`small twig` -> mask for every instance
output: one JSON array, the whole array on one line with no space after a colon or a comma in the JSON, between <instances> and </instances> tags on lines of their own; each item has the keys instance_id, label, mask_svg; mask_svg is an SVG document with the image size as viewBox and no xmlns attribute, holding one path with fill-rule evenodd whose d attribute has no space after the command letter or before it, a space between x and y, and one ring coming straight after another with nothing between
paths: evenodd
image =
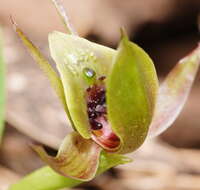
<instances>
[{"instance_id":1,"label":"small twig","mask_svg":"<svg viewBox=\"0 0 200 190\"><path fill-rule=\"evenodd\" d=\"M68 33L75 35L78 35L74 28L71 24L68 15L67 17L67 13L62 4L60 1L61 0L51 0L54 4L60 17L61 17L63 23Z\"/></svg>"}]
</instances>

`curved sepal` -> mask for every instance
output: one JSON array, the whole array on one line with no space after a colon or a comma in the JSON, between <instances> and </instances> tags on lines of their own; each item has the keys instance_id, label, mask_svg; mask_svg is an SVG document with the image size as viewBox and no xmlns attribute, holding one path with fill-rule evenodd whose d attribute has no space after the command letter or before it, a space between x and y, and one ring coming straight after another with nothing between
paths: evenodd
<instances>
[{"instance_id":1,"label":"curved sepal","mask_svg":"<svg viewBox=\"0 0 200 190\"><path fill-rule=\"evenodd\" d=\"M186 101L190 91L199 67L200 61L200 45L199 47L187 56L179 61L178 63L172 70L168 75L161 85L159 89L158 102L157 100L154 117L150 127L149 133L149 137L153 137L158 135L168 128L175 120L179 114L183 107Z\"/></svg>"},{"instance_id":2,"label":"curved sepal","mask_svg":"<svg viewBox=\"0 0 200 190\"><path fill-rule=\"evenodd\" d=\"M62 83L60 78L49 63L48 63L47 59L43 56L39 49L33 44L23 32L17 25L11 17L12 24L17 34L21 40L24 46L26 47L30 54L34 59L41 69L45 74L49 80L52 86L60 100L63 105L66 112L71 122L72 122L69 113L68 108L66 103L64 91Z\"/></svg>"},{"instance_id":3,"label":"curved sepal","mask_svg":"<svg viewBox=\"0 0 200 190\"><path fill-rule=\"evenodd\" d=\"M65 96L71 117L75 126L77 131L85 138L90 138L91 134L90 130L90 126L87 112L86 95L86 89L92 84L89 82L94 82L95 78L102 76L106 76L111 66L113 56L115 51L111 49L88 41L88 40L73 35L69 35L62 33L58 32L54 32L49 35L49 42L51 54L57 65L58 70L60 74L66 96ZM84 76L88 74L87 71L89 68L94 74L89 73L89 76ZM89 78L89 80L86 79Z\"/></svg>"},{"instance_id":4,"label":"curved sepal","mask_svg":"<svg viewBox=\"0 0 200 190\"><path fill-rule=\"evenodd\" d=\"M129 41L127 37L123 34L117 53L116 57L114 59L113 67L107 79L107 103L108 119L115 134L119 137L121 141L121 145L119 151L121 153L126 153L131 152L138 148L142 144L146 137L148 130L149 125L152 119L157 94L158 82L156 73L153 62L147 54L140 47L133 43Z\"/></svg>"},{"instance_id":5,"label":"curved sepal","mask_svg":"<svg viewBox=\"0 0 200 190\"><path fill-rule=\"evenodd\" d=\"M44 161L57 172L64 176L85 181L91 180L96 174L99 164L99 160L101 149L98 145L91 140L88 140L83 138L76 132L72 132L71 134L67 135L67 136L64 140L60 148L56 157L49 156L41 146L35 146L33 147L35 151L39 154L42 160Z\"/></svg>"}]
</instances>

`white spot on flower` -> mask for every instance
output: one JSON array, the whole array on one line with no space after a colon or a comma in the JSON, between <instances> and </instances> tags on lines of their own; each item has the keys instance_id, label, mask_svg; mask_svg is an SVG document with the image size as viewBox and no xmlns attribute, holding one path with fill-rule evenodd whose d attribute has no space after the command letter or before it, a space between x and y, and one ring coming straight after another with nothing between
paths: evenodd
<instances>
[{"instance_id":1,"label":"white spot on flower","mask_svg":"<svg viewBox=\"0 0 200 190\"><path fill-rule=\"evenodd\" d=\"M74 64L78 64L78 60L76 55L72 54L67 54L67 56L70 62Z\"/></svg>"}]
</instances>

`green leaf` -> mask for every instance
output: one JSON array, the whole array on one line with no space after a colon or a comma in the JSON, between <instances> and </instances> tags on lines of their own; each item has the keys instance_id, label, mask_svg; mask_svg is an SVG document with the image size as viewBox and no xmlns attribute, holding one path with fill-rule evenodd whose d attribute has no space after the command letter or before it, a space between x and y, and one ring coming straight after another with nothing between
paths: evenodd
<instances>
[{"instance_id":1,"label":"green leaf","mask_svg":"<svg viewBox=\"0 0 200 190\"><path fill-rule=\"evenodd\" d=\"M5 113L4 114L5 102L5 65L4 63L2 50L3 46L1 35L1 30L0 33L0 142L1 140L4 128L4 115Z\"/></svg>"},{"instance_id":2,"label":"green leaf","mask_svg":"<svg viewBox=\"0 0 200 190\"><path fill-rule=\"evenodd\" d=\"M117 54L114 59L114 63L111 72L108 76L107 81L107 103L108 119L115 134L119 137L121 141L121 145L119 151L121 153L126 153L131 152L138 148L144 141L147 135L148 129L152 119L155 105L158 85L157 77L153 62L147 54L140 47L133 43L129 41L127 37L123 35L118 49Z\"/></svg>"},{"instance_id":3,"label":"green leaf","mask_svg":"<svg viewBox=\"0 0 200 190\"><path fill-rule=\"evenodd\" d=\"M184 58L180 60L177 64L171 71L161 85L159 89L158 102L157 100L156 107L154 117L152 123L150 127L149 136L153 137L158 135L168 128L175 120L181 111L186 101L189 94L200 64L200 44L194 51Z\"/></svg>"},{"instance_id":4,"label":"green leaf","mask_svg":"<svg viewBox=\"0 0 200 190\"><path fill-rule=\"evenodd\" d=\"M52 86L60 100L68 116L68 117L72 123L73 126L73 123L70 116L67 105L65 100L65 96L63 86L60 78L46 59L35 45L27 38L23 32L12 19L13 26L16 32L20 38L24 45L27 49L36 62L40 67L41 69L45 74L48 78Z\"/></svg>"},{"instance_id":5,"label":"green leaf","mask_svg":"<svg viewBox=\"0 0 200 190\"><path fill-rule=\"evenodd\" d=\"M57 190L63 188L70 188L78 185L83 182L82 181L62 176L57 173L49 167L44 167L40 169L39 169L22 179L17 183L12 185L9 189L10 190L26 190L24 189L33 190ZM99 167L97 173L98 175L102 173L112 167L116 166L120 164L125 164L132 161L124 156L117 154L112 154L102 151L101 154Z\"/></svg>"},{"instance_id":6,"label":"green leaf","mask_svg":"<svg viewBox=\"0 0 200 190\"><path fill-rule=\"evenodd\" d=\"M97 169L99 164L99 158L101 150L101 147L99 146L91 140L85 139L82 137L76 132L72 132L71 134L67 135L67 136L64 140L60 148L56 157L49 156L41 146L34 146L34 150L39 154L42 159L56 171L62 175L68 177L85 181L91 180L96 174Z\"/></svg>"},{"instance_id":7,"label":"green leaf","mask_svg":"<svg viewBox=\"0 0 200 190\"><path fill-rule=\"evenodd\" d=\"M95 77L106 76L110 69L112 65L112 58L115 52L114 50L91 42L85 39L73 35L69 35L62 33L58 32L54 32L49 35L49 40L51 55L55 61L57 65L58 70L60 74L64 89L66 95L65 96L69 111L75 127L78 132L85 138L90 138L91 134L90 130L90 126L87 113L86 96L85 98L86 90L90 84L86 79L85 74L85 69L88 68L95 72Z\"/></svg>"}]
</instances>

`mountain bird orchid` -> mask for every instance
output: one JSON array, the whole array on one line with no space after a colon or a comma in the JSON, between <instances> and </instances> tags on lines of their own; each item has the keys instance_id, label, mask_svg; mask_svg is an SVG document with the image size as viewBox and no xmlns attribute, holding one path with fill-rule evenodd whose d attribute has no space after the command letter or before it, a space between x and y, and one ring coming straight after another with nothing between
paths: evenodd
<instances>
[{"instance_id":1,"label":"mountain bird orchid","mask_svg":"<svg viewBox=\"0 0 200 190\"><path fill-rule=\"evenodd\" d=\"M40 146L34 146L35 150L46 163L57 172L64 176L84 181L91 180L102 168L101 158L112 160L113 164L109 164L105 168L120 164L126 163L131 161L123 155L134 151L142 145L146 138L158 135L170 126L174 121L180 112L187 98L199 67L200 53L199 45L194 51L184 58L180 60L161 84L159 86L157 76L153 62L147 53L140 47L129 40L124 30L121 30L121 39L117 50L94 43L78 36L69 24L67 17L62 7L58 1L53 1L67 29L68 34L55 31L49 34L49 46L51 55L56 64L59 76L54 70L48 62L36 47L25 35L13 20L13 25L17 33L26 47L49 79L63 106L74 130L75 131L67 135L60 147L56 157L48 155L44 149Z\"/></svg>"}]
</instances>

